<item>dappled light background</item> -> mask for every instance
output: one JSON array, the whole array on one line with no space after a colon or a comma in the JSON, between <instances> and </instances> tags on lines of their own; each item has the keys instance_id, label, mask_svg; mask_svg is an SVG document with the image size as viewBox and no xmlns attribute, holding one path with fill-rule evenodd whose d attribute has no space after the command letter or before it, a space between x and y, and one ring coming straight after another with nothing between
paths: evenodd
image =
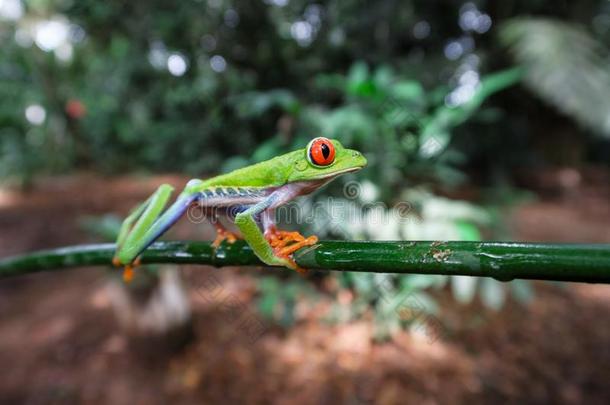
<instances>
[{"instance_id":1,"label":"dappled light background","mask_svg":"<svg viewBox=\"0 0 610 405\"><path fill-rule=\"evenodd\" d=\"M304 147L315 136L334 138L368 157L368 168L338 179L314 195L299 199L277 214L283 227L329 239L382 240L513 240L610 244L610 2L599 0L577 2L403 1L205 0L136 2L79 0L0 0L0 257L63 245L114 241L123 216L164 182L181 189L191 177L206 178ZM414 275L309 273L306 277L278 269L153 266L140 270L134 283L125 287L116 269L79 269L0 280L0 360L10 371L0 379L0 401L10 403L318 403L387 404L415 402L446 403L505 401L576 403L606 403L610 398L606 380L610 372L610 329L603 320L610 316L610 288L603 286ZM212 240L213 228L190 217L177 223L168 238Z\"/></svg>"}]
</instances>

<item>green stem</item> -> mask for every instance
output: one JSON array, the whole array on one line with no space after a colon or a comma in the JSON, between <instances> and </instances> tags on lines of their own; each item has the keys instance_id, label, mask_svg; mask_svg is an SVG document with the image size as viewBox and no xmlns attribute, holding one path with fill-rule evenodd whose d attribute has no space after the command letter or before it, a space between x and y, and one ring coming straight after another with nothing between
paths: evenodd
<instances>
[{"instance_id":1,"label":"green stem","mask_svg":"<svg viewBox=\"0 0 610 405\"><path fill-rule=\"evenodd\" d=\"M295 259L300 266L310 269L385 273L462 275L493 278L503 281L508 281L516 278L529 279L602 283L610 283L610 245L551 244L506 242L379 242L322 241L315 246L302 249L295 254ZM208 242L158 242L148 248L142 258L143 263L205 264L219 267L228 266L263 265L243 241L239 241L232 245L224 245L215 251ZM114 250L114 244L85 245L42 251L0 260L0 278L41 271L83 266L110 265Z\"/></svg>"}]
</instances>

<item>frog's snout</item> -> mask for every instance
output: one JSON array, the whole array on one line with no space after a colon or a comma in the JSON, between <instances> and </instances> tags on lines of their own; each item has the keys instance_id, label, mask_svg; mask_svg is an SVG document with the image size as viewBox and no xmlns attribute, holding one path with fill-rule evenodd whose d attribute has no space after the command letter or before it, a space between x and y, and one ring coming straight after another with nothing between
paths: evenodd
<instances>
[{"instance_id":1,"label":"frog's snout","mask_svg":"<svg viewBox=\"0 0 610 405\"><path fill-rule=\"evenodd\" d=\"M359 151L353 150L352 150L351 154L352 158L357 160L358 164L358 166L363 167L365 167L367 164L367 160Z\"/></svg>"}]
</instances>

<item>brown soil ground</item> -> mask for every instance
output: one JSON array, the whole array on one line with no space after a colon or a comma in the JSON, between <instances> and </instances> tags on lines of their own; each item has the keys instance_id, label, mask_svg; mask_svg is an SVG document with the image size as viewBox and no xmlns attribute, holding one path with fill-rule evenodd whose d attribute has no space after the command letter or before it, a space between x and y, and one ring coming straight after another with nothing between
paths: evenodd
<instances>
[{"instance_id":1,"label":"brown soil ground","mask_svg":"<svg viewBox=\"0 0 610 405\"><path fill-rule=\"evenodd\" d=\"M488 311L476 303L465 307L457 305L446 291L439 295L445 334L433 343L416 333L401 333L391 342L373 343L370 321L330 326L317 315L324 303L301 313L295 326L287 330L264 323L264 333L256 341L220 309L217 302L204 298L197 289L211 274L219 280L223 294L235 296L250 309L255 296L253 270L188 267L183 269L192 306L194 340L177 352L131 339L120 329L110 307L107 285L107 269L94 269L35 274L0 281L0 361L3 371L0 381L0 403L110 403L114 404L215 403L347 403L351 404L458 403L487 403L494 400L512 403L610 403L610 286L571 284L536 283L536 298L527 308L511 301L499 312ZM92 241L78 226L78 219L84 215L98 215L113 211L121 214L165 180L180 185L185 180L175 177L103 179L92 176L80 176L41 182L34 191L26 193L0 191L0 257L24 251ZM518 239L544 241L610 242L610 194L598 188L585 189L546 201L532 202L517 209L509 222ZM173 235L180 237L210 238L212 230L181 224Z\"/></svg>"}]
</instances>

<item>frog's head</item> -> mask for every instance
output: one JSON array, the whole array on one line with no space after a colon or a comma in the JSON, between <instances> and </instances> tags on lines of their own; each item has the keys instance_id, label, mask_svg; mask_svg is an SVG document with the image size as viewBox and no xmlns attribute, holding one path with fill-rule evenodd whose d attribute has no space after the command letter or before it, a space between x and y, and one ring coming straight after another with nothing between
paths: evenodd
<instances>
[{"instance_id":1,"label":"frog's head","mask_svg":"<svg viewBox=\"0 0 610 405\"><path fill-rule=\"evenodd\" d=\"M323 137L319 137L312 140L305 149L292 152L293 162L293 168L289 175L288 182L328 180L342 174L359 170L366 166L367 162L366 158L358 151L344 148L338 140L331 140Z\"/></svg>"}]
</instances>

